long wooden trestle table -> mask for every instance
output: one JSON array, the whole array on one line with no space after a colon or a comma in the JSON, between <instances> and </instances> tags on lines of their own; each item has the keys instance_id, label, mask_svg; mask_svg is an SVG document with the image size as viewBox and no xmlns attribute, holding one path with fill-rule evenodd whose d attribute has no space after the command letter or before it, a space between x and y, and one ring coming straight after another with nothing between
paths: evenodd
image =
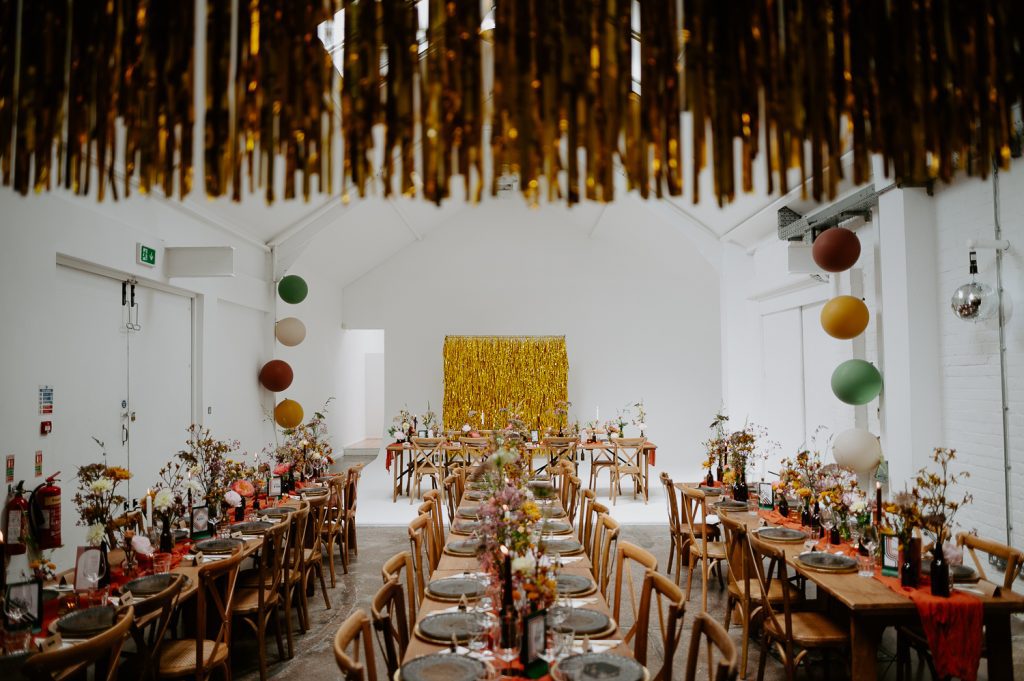
<instances>
[{"instance_id":1,"label":"long wooden trestle table","mask_svg":"<svg viewBox=\"0 0 1024 681\"><path fill-rule=\"evenodd\" d=\"M477 572L480 568L479 560L475 557L454 556L444 553L430 577L431 581L468 572ZM412 633L403 661L407 662L415 658L445 650L448 646L429 642ZM434 600L426 593L417 611L417 625L426 615L452 607L453 603ZM561 567L562 573L593 577L591 563L585 554L581 554L580 559ZM601 611L611 617L612 613L605 597L599 591L579 598L594 599L585 608ZM624 642L612 648L607 652L632 657L632 651ZM619 629L602 638L612 640L621 638L621 623L615 622ZM466 538L465 535L453 535L449 532L446 538L446 544L453 539ZM464 500L460 508L475 505L475 503ZM562 515L561 520L567 519ZM595 636L594 640L601 640Z\"/></svg>"},{"instance_id":2,"label":"long wooden trestle table","mask_svg":"<svg viewBox=\"0 0 1024 681\"><path fill-rule=\"evenodd\" d=\"M909 598L892 590L876 578L860 577L857 573L827 573L806 568L795 558L806 550L802 544L778 544L786 553L787 565L816 586L818 594L841 606L848 612L850 627L852 679L878 679L877 653L883 632L889 626L918 622L917 607ZM998 587L985 579L970 587L981 593L976 595L983 602L988 674L989 680L1012 680L1014 676L1010 622L1011 613L1024 611L1024 596ZM743 523L750 531L760 527L762 518L757 512L720 510L724 514ZM682 489L687 483L676 483L677 488Z\"/></svg>"}]
</instances>

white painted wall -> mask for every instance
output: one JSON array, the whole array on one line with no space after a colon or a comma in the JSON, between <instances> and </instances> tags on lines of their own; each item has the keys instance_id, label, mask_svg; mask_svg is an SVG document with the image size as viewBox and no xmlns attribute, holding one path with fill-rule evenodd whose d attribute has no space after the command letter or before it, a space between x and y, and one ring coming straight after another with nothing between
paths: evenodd
<instances>
[{"instance_id":1,"label":"white painted wall","mask_svg":"<svg viewBox=\"0 0 1024 681\"><path fill-rule=\"evenodd\" d=\"M369 437L380 438L383 431L384 387L383 359L385 344L385 336L383 330L367 329L346 329L342 332L340 354L340 369L343 379L339 387L339 408L343 438L342 443L347 446ZM371 364L375 365L378 371L376 376ZM370 423L375 424L372 431Z\"/></svg>"},{"instance_id":2,"label":"white painted wall","mask_svg":"<svg viewBox=\"0 0 1024 681\"><path fill-rule=\"evenodd\" d=\"M263 249L198 219L182 207L163 200L138 198L101 204L55 191L45 197L20 197L8 190L0 190L0 241L0 316L5 322L0 339L0 375L4 376L0 399L0 454L16 454L15 477L34 487L33 454L38 448L44 451L44 475L61 470L65 501L73 495L75 466L93 461L94 444L85 436L80 443L39 437L38 385L55 383L53 371L58 361L81 351L55 299L58 254L120 273L185 289L197 297L195 361L195 418L209 423L218 437L239 438L246 449L259 448L272 438L269 425L262 420L258 406L266 400L255 380L255 371L269 352L269 326L260 327L271 305L269 256ZM234 246L237 276L223 279L168 279L163 272L163 246ZM152 270L135 264L137 240L158 248L158 266ZM70 408L67 390L55 384L58 405L53 420L56 432L72 423L61 416ZM69 500L65 502L64 541L71 548L82 538L76 533ZM188 418L179 424L183 444ZM90 362L86 351L76 361Z\"/></svg>"},{"instance_id":3,"label":"white painted wall","mask_svg":"<svg viewBox=\"0 0 1024 681\"><path fill-rule=\"evenodd\" d=\"M386 423L404 404L417 411L443 402L442 346L445 335L480 334L566 335L569 363L569 392L574 414L582 420L592 419L596 405L606 419L628 403L644 398L648 413L649 437L660 445L658 467L691 479L699 473L699 444L710 416L719 408L721 398L719 298L719 278L715 267L701 256L679 226L647 210L629 197L598 211L599 221L580 220L581 213L550 205L537 212L512 199L464 211L344 288L343 318L346 327L385 329Z\"/></svg>"},{"instance_id":4,"label":"white painted wall","mask_svg":"<svg viewBox=\"0 0 1024 681\"><path fill-rule=\"evenodd\" d=\"M872 222L855 228L862 244L862 256L854 269L825 284L792 291L797 275L787 275L782 245L772 234L749 250L728 243L723 250L722 284L723 388L730 415L769 425L770 436L782 435L785 453L791 453L802 419L810 431L818 422L836 433L857 423L882 436L895 488L901 488L926 464L935 445L958 449L958 468L970 470L971 477L965 487L976 499L957 518L961 527L1004 542L1006 538L1003 449L997 324L993 321L976 325L956 320L948 307L953 290L968 279L966 238L993 238L993 183L967 178L936 187L935 197L928 197L923 190L894 190L885 194ZM1011 491L1024 484L1024 322L1018 313L1010 317L1007 330L1011 475ZM1004 257L1004 285L1014 302L1024 294L1024 169L999 174L1003 233L1017 248ZM886 384L880 399L857 411L838 402L829 389L830 370L845 358L857 356L878 364ZM818 300L860 290L872 314L867 331L857 342L831 340L817 325ZM1015 546L1024 543L1024 505L1011 497ZM981 280L995 286L994 252L980 251ZM791 373L804 371L805 408L795 408L800 383ZM787 350L801 338L800 363ZM878 188L890 182L881 177Z\"/></svg>"}]
</instances>

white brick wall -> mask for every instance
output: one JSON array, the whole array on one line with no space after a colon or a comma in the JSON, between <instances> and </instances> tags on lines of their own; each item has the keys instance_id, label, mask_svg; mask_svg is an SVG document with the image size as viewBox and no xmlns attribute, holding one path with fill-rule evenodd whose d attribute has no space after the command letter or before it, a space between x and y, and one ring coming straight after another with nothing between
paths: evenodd
<instances>
[{"instance_id":1,"label":"white brick wall","mask_svg":"<svg viewBox=\"0 0 1024 681\"><path fill-rule=\"evenodd\" d=\"M958 463L972 474L965 486L974 496L974 502L957 517L961 526L1002 542L1006 536L998 326L993 322L973 324L955 319L948 306L953 289L969 280L967 238L992 238L994 234L993 182L967 179L937 188L936 201L938 268L939 343L942 368L942 410L944 445L958 449ZM1012 314L1006 333L1010 418L1009 439L1012 471L1011 490L1020 490L1024 480L1024 319ZM1004 285L1011 299L1024 300L1021 287L1024 269L1024 168L999 175L1003 236L1015 246L1004 258ZM994 251L978 251L979 280L995 287L995 262ZM1024 504L1011 499L1014 529L1013 545L1024 546ZM915 462L923 453L915 452Z\"/></svg>"}]
</instances>

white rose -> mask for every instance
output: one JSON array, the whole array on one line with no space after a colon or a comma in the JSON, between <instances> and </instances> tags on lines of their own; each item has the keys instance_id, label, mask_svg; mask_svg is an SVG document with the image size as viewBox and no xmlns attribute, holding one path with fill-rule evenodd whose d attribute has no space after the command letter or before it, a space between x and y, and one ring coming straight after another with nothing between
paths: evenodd
<instances>
[{"instance_id":1,"label":"white rose","mask_svg":"<svg viewBox=\"0 0 1024 681\"><path fill-rule=\"evenodd\" d=\"M200 482L194 479L191 479L186 482L186 486L187 490L191 490L195 494L203 494L203 488Z\"/></svg>"},{"instance_id":2,"label":"white rose","mask_svg":"<svg viewBox=\"0 0 1024 681\"><path fill-rule=\"evenodd\" d=\"M144 535L135 535L132 539L131 543L133 548L137 553L145 555L151 555L154 551L150 539Z\"/></svg>"},{"instance_id":3,"label":"white rose","mask_svg":"<svg viewBox=\"0 0 1024 681\"><path fill-rule=\"evenodd\" d=\"M323 458L321 454L317 452L314 452L311 457L313 461L318 461L322 459Z\"/></svg>"},{"instance_id":4,"label":"white rose","mask_svg":"<svg viewBox=\"0 0 1024 681\"><path fill-rule=\"evenodd\" d=\"M511 562L511 567L513 572L526 574L532 572L535 568L536 562L532 554L515 558Z\"/></svg>"},{"instance_id":5,"label":"white rose","mask_svg":"<svg viewBox=\"0 0 1024 681\"><path fill-rule=\"evenodd\" d=\"M155 509L161 511L165 511L171 507L174 502L174 497L173 492L169 489L163 488L156 493L153 504Z\"/></svg>"},{"instance_id":6,"label":"white rose","mask_svg":"<svg viewBox=\"0 0 1024 681\"><path fill-rule=\"evenodd\" d=\"M858 500L851 505L850 509L853 513L858 515L862 513L866 510L866 503L862 500Z\"/></svg>"},{"instance_id":7,"label":"white rose","mask_svg":"<svg viewBox=\"0 0 1024 681\"><path fill-rule=\"evenodd\" d=\"M468 424L464 424L462 427L462 432L467 433L471 432L471 426Z\"/></svg>"},{"instance_id":8,"label":"white rose","mask_svg":"<svg viewBox=\"0 0 1024 681\"><path fill-rule=\"evenodd\" d=\"M105 477L101 477L90 484L90 491L97 494L102 494L111 491L114 485L113 480Z\"/></svg>"},{"instance_id":9,"label":"white rose","mask_svg":"<svg viewBox=\"0 0 1024 681\"><path fill-rule=\"evenodd\" d=\"M99 546L106 538L105 528L103 524L96 523L88 527L86 541L91 546Z\"/></svg>"},{"instance_id":10,"label":"white rose","mask_svg":"<svg viewBox=\"0 0 1024 681\"><path fill-rule=\"evenodd\" d=\"M224 496L224 500L230 507L237 508L241 506L242 501L241 497L238 493L233 490L229 490Z\"/></svg>"}]
</instances>

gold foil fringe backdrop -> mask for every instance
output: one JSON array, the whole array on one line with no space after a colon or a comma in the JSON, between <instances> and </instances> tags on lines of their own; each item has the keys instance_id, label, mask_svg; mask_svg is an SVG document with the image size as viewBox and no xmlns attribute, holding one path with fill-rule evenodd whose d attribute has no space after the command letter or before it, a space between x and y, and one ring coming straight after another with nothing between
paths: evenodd
<instances>
[{"instance_id":1,"label":"gold foil fringe backdrop","mask_svg":"<svg viewBox=\"0 0 1024 681\"><path fill-rule=\"evenodd\" d=\"M643 197L681 194L683 187L681 112L689 111L692 134L689 186L696 203L701 171L711 164L715 197L723 204L754 187L754 162L764 162L770 190L789 191L789 170L810 181L815 199L836 194L846 152L851 152L854 182L870 178L870 154L879 154L899 181L950 180L958 169L985 176L993 160L1005 168L1020 137L1011 111L1024 100L1024 3L1014 0L974 2L846 0L493 0L494 30L482 33L479 0L425 0L429 17L422 45L415 0L229 0L206 3L205 44L194 45L195 4L187 0L122 0L51 2L0 0L0 178L20 192L47 190L55 181L78 193L105 197L121 162L126 193L131 183L183 196L191 189L195 49L206 51L206 87L202 129L206 194L240 199L244 190L264 189L267 201L275 201L275 179L283 178L283 198L334 191L335 98L340 80L343 199L352 187L362 196L381 178L384 196L396 191L438 202L450 196L453 177L462 176L468 199L478 201L485 186L496 194L502 176L515 174L528 201L613 200L618 174ZM345 11L343 77L338 78L316 31L342 7ZM492 155L490 177L484 178L484 149ZM492 42L492 59L484 60L484 40ZM386 128L376 142L373 128Z\"/></svg>"},{"instance_id":2,"label":"gold foil fringe backdrop","mask_svg":"<svg viewBox=\"0 0 1024 681\"><path fill-rule=\"evenodd\" d=\"M448 428L457 428L470 421L469 411L483 412L486 419L485 428L501 427L499 412L502 408L519 405L526 423L533 425L548 418L558 401L567 399L568 362L564 336L446 336L444 344L444 386L443 421ZM481 427L478 415L471 425Z\"/></svg>"}]
</instances>

